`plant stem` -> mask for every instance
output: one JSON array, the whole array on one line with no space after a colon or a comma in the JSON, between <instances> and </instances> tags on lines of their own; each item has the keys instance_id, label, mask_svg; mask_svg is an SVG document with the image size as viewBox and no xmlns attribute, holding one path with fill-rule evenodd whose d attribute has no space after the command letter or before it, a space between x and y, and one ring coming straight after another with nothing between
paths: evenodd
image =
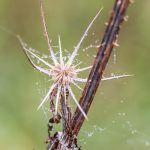
<instances>
[{"instance_id":1,"label":"plant stem","mask_svg":"<svg viewBox=\"0 0 150 150\"><path fill-rule=\"evenodd\" d=\"M116 0L111 15L107 24L107 28L106 29L96 57L92 68L88 78L88 80L85 87L81 97L80 100L80 104L85 113L87 114L92 103L96 92L99 85L104 71L111 54L112 50L114 46L117 46L117 42L118 36L121 26L122 23L125 19L125 14L127 10L128 6L131 1L129 0ZM75 135L77 136L83 123L85 119L83 115L79 109L77 108L73 116L73 121L72 125L73 135Z\"/></svg>"}]
</instances>

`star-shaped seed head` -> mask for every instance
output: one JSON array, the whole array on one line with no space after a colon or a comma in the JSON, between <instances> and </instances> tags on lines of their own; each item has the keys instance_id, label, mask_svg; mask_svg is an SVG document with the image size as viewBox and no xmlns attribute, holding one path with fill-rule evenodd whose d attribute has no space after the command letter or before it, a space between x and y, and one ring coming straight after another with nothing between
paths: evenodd
<instances>
[{"instance_id":1,"label":"star-shaped seed head","mask_svg":"<svg viewBox=\"0 0 150 150\"><path fill-rule=\"evenodd\" d=\"M64 61L64 58L62 54L63 53L61 43L60 36L58 36L59 50L59 57L57 58L55 53L54 53L52 45L51 47L51 42L49 38L47 29L45 19L42 2L41 0L41 13L44 30L44 34L46 38L48 44L48 48L50 53L50 57L53 62L52 64L49 63L35 53L32 48L28 48L26 43L24 43L20 36L16 36L20 42L29 61L34 68L47 75L53 80L53 84L50 86L48 91L46 95L42 100L40 106L39 104L38 110L48 99L51 101L53 100L50 95L51 95L53 91L56 91L55 98L55 109L51 110L51 111L55 110L55 114L59 113L58 112L58 105L62 94L65 98L65 101L67 101L66 97L67 93L68 92L85 118L87 119L87 116L83 109L78 102L71 87L71 85L73 85L82 90L78 84L78 82L87 82L87 79L83 79L78 77L78 74L82 71L83 71L87 70L91 68L91 66L83 68L79 68L74 64L76 55L77 55L79 49L90 28L100 13L102 9L99 11L90 23L81 38L78 43L75 47L71 55L69 56L67 61ZM119 78L128 76L130 75L122 75L118 76L115 76L101 79L103 80L107 80ZM42 67L33 62L33 57L37 59L38 61L42 63Z\"/></svg>"},{"instance_id":2,"label":"star-shaped seed head","mask_svg":"<svg viewBox=\"0 0 150 150\"><path fill-rule=\"evenodd\" d=\"M68 66L64 64L57 64L57 65L53 67L50 73L54 82L58 82L56 83L60 85L58 86L69 86L70 84L73 80L73 79L77 77L77 73L75 67L71 66Z\"/></svg>"}]
</instances>

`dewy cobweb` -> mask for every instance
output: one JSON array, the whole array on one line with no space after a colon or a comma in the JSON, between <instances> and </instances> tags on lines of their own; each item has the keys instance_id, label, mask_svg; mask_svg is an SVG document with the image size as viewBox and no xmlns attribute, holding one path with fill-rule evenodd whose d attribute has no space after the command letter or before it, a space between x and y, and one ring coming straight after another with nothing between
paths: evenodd
<instances>
[{"instance_id":1,"label":"dewy cobweb","mask_svg":"<svg viewBox=\"0 0 150 150\"><path fill-rule=\"evenodd\" d=\"M87 79L84 79L79 77L79 73L86 70L91 69L92 66L81 68L76 64L75 63L75 58L78 53L78 52L83 41L87 35L89 30L96 19L99 15L102 9L99 11L90 23L78 43L75 47L72 53L66 61L66 56L63 56L63 52L61 42L60 36L58 36L59 52L59 57L56 57L56 52L55 54L52 45L51 47L51 42L49 38L49 37L45 20L45 17L43 9L42 0L41 2L41 13L42 21L44 29L44 33L48 44L48 48L50 53L50 57L53 62L52 64L51 64L43 59L45 58L40 57L32 48L28 48L26 43L22 40L20 36L17 35L17 37L20 42L21 46L22 46L27 57L32 66L49 77L50 77L53 82L53 83L49 88L46 95L45 96L42 100L38 108L39 110L43 104L48 101L49 98L51 94L56 90L56 94L54 94L55 102L54 114L58 114L58 107L61 96L61 95L66 96L66 92L69 92L69 94L72 98L81 112L82 112L83 116L87 119L87 117L85 113L78 102L74 93L71 87L71 85L75 85L78 89L82 90L78 83L82 83L87 82ZM130 75L121 75L117 76L114 76L106 78L106 77L101 80L107 80L119 78L128 76ZM36 64L33 60L33 58L36 58L38 62L42 63L42 68L41 66Z\"/></svg>"}]
</instances>

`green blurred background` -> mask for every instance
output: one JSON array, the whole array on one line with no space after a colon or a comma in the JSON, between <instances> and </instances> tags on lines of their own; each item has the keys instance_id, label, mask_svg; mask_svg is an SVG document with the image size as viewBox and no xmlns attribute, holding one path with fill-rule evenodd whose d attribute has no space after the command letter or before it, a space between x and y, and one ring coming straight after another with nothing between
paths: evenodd
<instances>
[{"instance_id":1,"label":"green blurred background","mask_svg":"<svg viewBox=\"0 0 150 150\"><path fill-rule=\"evenodd\" d=\"M135 150L150 150L150 96L149 87L150 83L149 79L150 75L149 67L150 45L150 21L149 17L150 13L150 0L143 1L135 0L135 3L129 8L128 12L129 18L128 22L124 23L119 38L120 47L116 49L111 58L107 67L106 72L108 77L112 72L120 74L126 73L135 75L133 77L103 82L98 90L91 108L88 115L89 121L84 124L79 136L79 144L85 150ZM0 149L9 150L44 150L46 146L44 142L47 136L47 119L42 110L37 111L40 100L44 95L49 83L44 75L33 69L27 60L17 40L4 30L10 30L21 35L21 36L28 44L41 52L47 52L46 42L44 41L39 8L39 0L1 0L0 3ZM94 24L88 37L83 44L82 49L92 43L97 39L101 40L105 27L104 23L108 20L108 17L113 4L114 0L77 0L73 1L67 0L45 0L45 10L47 23L51 37L57 46L57 37L59 33L62 39L63 47L67 49L72 50L75 45L78 41L88 23L103 5L104 8L100 16ZM91 55L96 53L97 49L90 49L85 52L81 50L79 58L84 61L83 66L91 65L94 57L85 57L85 53ZM77 97L80 97L78 90L74 89ZM51 115L46 109L45 111L47 116ZM114 57L116 55L116 62L114 65ZM93 31L95 34L93 37Z\"/></svg>"}]
</instances>

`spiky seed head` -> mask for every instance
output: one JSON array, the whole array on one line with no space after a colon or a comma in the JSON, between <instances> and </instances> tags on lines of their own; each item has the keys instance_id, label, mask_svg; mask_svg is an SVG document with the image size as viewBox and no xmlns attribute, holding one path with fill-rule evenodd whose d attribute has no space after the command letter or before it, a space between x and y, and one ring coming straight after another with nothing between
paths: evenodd
<instances>
[{"instance_id":1,"label":"spiky seed head","mask_svg":"<svg viewBox=\"0 0 150 150\"><path fill-rule=\"evenodd\" d=\"M66 65L67 64L58 64L56 65L55 65L51 71L52 79L55 81L53 82L58 82L56 83L62 86L65 86L70 84L74 77L75 78L77 75L75 67Z\"/></svg>"}]
</instances>

